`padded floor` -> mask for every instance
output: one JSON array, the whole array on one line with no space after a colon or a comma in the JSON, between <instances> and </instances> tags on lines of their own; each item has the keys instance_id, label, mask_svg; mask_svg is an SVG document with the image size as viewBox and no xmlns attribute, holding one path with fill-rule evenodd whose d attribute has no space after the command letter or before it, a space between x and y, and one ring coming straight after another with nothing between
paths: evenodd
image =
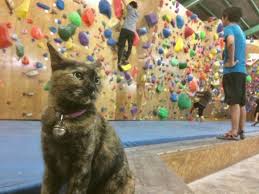
<instances>
[{"instance_id":1,"label":"padded floor","mask_svg":"<svg viewBox=\"0 0 259 194\"><path fill-rule=\"evenodd\" d=\"M0 166L0 194L22 193L26 194L39 193L39 183L40 185L43 169L43 164L41 155L40 138L40 122L34 121L0 121L0 155L1 159ZM229 127L229 122L205 122L201 123L195 122L169 121L115 121L111 123L115 128L125 147L131 147L144 145L155 144L177 141L198 139L212 137L225 132ZM249 123L247 123L246 131L249 133L259 131L259 128L251 127Z\"/></svg>"}]
</instances>

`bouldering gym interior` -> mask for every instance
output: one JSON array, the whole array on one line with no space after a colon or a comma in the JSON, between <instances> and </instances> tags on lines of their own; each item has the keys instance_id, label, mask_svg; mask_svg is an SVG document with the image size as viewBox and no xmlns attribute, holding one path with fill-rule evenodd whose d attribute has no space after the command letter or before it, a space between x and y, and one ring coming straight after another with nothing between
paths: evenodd
<instances>
[{"instance_id":1,"label":"bouldering gym interior","mask_svg":"<svg viewBox=\"0 0 259 194\"><path fill-rule=\"evenodd\" d=\"M78 0L0 0L0 190L0 194L179 194L259 194L259 189L259 39L259 0Z\"/></svg>"}]
</instances>

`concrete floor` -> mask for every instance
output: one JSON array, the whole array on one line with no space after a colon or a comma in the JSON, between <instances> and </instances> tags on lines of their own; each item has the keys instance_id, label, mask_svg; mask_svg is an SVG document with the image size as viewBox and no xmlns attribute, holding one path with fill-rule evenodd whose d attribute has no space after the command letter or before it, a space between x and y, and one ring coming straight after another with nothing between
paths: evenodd
<instances>
[{"instance_id":1,"label":"concrete floor","mask_svg":"<svg viewBox=\"0 0 259 194\"><path fill-rule=\"evenodd\" d=\"M188 185L191 190L196 194L259 194L259 154L252 157L242 161L232 166L210 175L201 179L197 180L193 182Z\"/></svg>"}]
</instances>

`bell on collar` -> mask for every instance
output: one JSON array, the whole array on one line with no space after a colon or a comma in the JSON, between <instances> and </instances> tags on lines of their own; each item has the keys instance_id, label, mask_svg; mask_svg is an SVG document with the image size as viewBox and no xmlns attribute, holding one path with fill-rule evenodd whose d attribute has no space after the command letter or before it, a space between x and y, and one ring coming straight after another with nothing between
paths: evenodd
<instances>
[{"instance_id":1,"label":"bell on collar","mask_svg":"<svg viewBox=\"0 0 259 194\"><path fill-rule=\"evenodd\" d=\"M66 130L63 125L63 114L61 114L61 116L60 120L53 128L53 133L56 137L60 137L64 135L66 132Z\"/></svg>"}]
</instances>

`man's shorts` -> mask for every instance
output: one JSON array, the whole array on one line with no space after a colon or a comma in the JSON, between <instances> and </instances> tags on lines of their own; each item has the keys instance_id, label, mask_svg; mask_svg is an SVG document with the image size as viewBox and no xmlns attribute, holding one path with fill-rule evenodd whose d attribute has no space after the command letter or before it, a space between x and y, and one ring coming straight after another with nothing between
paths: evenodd
<instances>
[{"instance_id":1,"label":"man's shorts","mask_svg":"<svg viewBox=\"0 0 259 194\"><path fill-rule=\"evenodd\" d=\"M246 103L246 75L245 73L233 72L234 73L230 73L223 75L223 85L225 96L225 101L228 105L232 105L239 104L240 106L244 106Z\"/></svg>"}]
</instances>

